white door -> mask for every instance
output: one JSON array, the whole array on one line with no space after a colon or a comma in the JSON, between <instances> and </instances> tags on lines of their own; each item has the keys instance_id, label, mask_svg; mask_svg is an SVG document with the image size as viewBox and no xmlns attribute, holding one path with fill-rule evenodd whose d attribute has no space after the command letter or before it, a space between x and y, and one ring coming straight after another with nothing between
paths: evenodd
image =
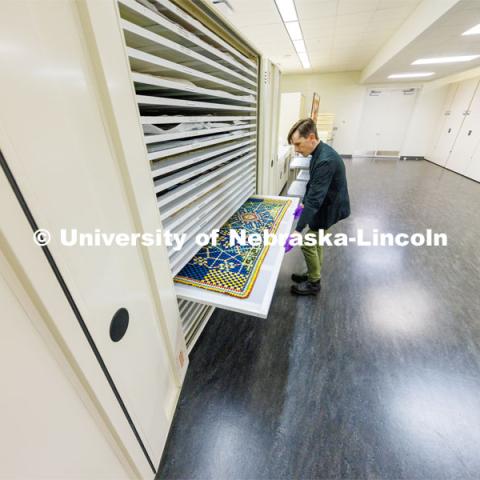
<instances>
[{"instance_id":1,"label":"white door","mask_svg":"<svg viewBox=\"0 0 480 480\"><path fill-rule=\"evenodd\" d=\"M9 46L0 50L2 73L0 93L0 146L38 226L50 230L52 238L49 248L94 343L130 415L153 465L157 466L161 456L178 391L155 297L151 277L145 261L145 251L139 246L86 247L61 245L60 229L77 230L81 232L130 233L137 231L139 222L134 210L127 176L101 107L101 96L96 79L94 66L80 26L77 5L73 2L53 2L46 8L42 2L8 2L3 4L0 19L0 44ZM115 342L111 336L111 322L116 312L122 308L129 312L129 323L123 338ZM64 318L55 318L60 324Z\"/></svg>"},{"instance_id":2,"label":"white door","mask_svg":"<svg viewBox=\"0 0 480 480\"><path fill-rule=\"evenodd\" d=\"M368 89L357 142L356 154L368 154L369 152L386 151L400 151L414 107L417 91L416 89Z\"/></svg>"},{"instance_id":3,"label":"white door","mask_svg":"<svg viewBox=\"0 0 480 480\"><path fill-rule=\"evenodd\" d=\"M468 177L480 182L480 140L476 139L478 140L476 148L474 153L466 169L465 174Z\"/></svg>"},{"instance_id":4,"label":"white door","mask_svg":"<svg viewBox=\"0 0 480 480\"><path fill-rule=\"evenodd\" d=\"M480 136L480 93L477 88L477 91L465 116L462 126L451 153L445 166L449 169L461 174L465 174L466 169L469 164L479 140Z\"/></svg>"},{"instance_id":5,"label":"white door","mask_svg":"<svg viewBox=\"0 0 480 480\"><path fill-rule=\"evenodd\" d=\"M46 477L66 478L59 471L69 463L69 451L58 460L60 442L70 450L76 443L84 441L97 450L92 460L98 455L106 468L109 463L108 457L99 447L88 424L95 423L129 471L133 467L139 478L153 478L153 469L137 437L133 424L128 421L128 411L124 410L94 350L83 330L83 326L44 251L32 241L32 223L8 179L3 156L0 151L0 203L2 210L0 217L0 271L31 321L32 327L41 337L57 368L66 376L78 395L78 402L83 402L92 418L86 421L70 400L63 406L55 405L55 401L62 403L64 394L59 374L48 373L49 380L43 380L37 368L49 368L41 358L34 358L35 367L27 366L38 351L25 333L20 333L19 338L13 339L17 327L21 329L22 317L19 313L8 309L6 302L0 302L3 309L0 318L5 345L0 346L3 367L7 373L1 373L2 387L14 397L4 396L0 410L3 437L8 445L0 445L0 478L7 476L8 469L15 469L21 478L29 478L28 471L34 467ZM51 393L56 399L39 418L33 421L28 417L38 415L37 407L43 402L51 402ZM40 419L43 426L48 425L49 445L45 447L45 428L35 431L35 425ZM65 406L77 419L67 420L60 410ZM85 461L77 473L89 468L90 461ZM81 434L73 424L85 424ZM22 363L29 374L21 375ZM68 435L77 435L76 440L68 441ZM13 358L19 354L23 360L19 363ZM16 447L23 442L29 442L21 448ZM42 460L35 459L34 455L42 455ZM8 326L12 315L14 325ZM55 420L55 410L60 408ZM27 406L32 400L36 405ZM36 389L34 382L42 386ZM39 388L49 390L42 393ZM49 385L50 380L57 386Z\"/></svg>"},{"instance_id":6,"label":"white door","mask_svg":"<svg viewBox=\"0 0 480 480\"><path fill-rule=\"evenodd\" d=\"M465 119L465 112L468 110L478 83L478 79L472 79L460 83L455 95L449 114L441 132L437 143L432 155L432 161L442 166L446 166L447 161L460 130Z\"/></svg>"},{"instance_id":7,"label":"white door","mask_svg":"<svg viewBox=\"0 0 480 480\"><path fill-rule=\"evenodd\" d=\"M447 94L442 111L442 115L438 121L436 128L435 134L433 136L433 140L428 153L427 154L427 159L435 163L440 164L442 159L438 154L437 145L444 131L445 127L448 122L451 115L451 110L452 106L457 90L459 86L459 83L450 84Z\"/></svg>"},{"instance_id":8,"label":"white door","mask_svg":"<svg viewBox=\"0 0 480 480\"><path fill-rule=\"evenodd\" d=\"M61 355L53 353L48 346L48 330L43 324L41 317L0 251L0 302L2 306L0 346L0 376L2 380L2 394L0 398L0 413L2 428L0 439L0 478L68 478L74 476L78 478L126 479L132 477L132 473L125 471L101 428L63 368Z\"/></svg>"}]
</instances>

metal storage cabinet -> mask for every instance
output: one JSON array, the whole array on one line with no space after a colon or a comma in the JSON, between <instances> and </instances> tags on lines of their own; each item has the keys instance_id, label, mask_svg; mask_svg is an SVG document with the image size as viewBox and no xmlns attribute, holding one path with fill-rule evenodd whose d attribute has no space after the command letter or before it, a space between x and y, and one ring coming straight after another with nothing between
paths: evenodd
<instances>
[{"instance_id":1,"label":"metal storage cabinet","mask_svg":"<svg viewBox=\"0 0 480 480\"><path fill-rule=\"evenodd\" d=\"M476 148L467 166L465 174L468 177L480 183L480 139L477 134L477 143Z\"/></svg>"},{"instance_id":2,"label":"metal storage cabinet","mask_svg":"<svg viewBox=\"0 0 480 480\"><path fill-rule=\"evenodd\" d=\"M104 232L154 231L159 224L145 165L136 160L135 147L129 151L123 148L136 134L130 131L122 135L122 144L104 94L83 17L85 4L81 2L7 2L1 5L0 32L2 75L0 93L0 145L11 172L37 224L51 232L52 240L48 247L53 259L52 270L56 268L69 293L71 311L57 311L52 318L58 341L67 345L69 361L77 363L87 391L95 396L99 416L106 419L114 436L140 472L152 475L160 459L176 403L186 364L178 359L181 352L186 357L185 345L181 331L176 331L178 319L172 280L153 266L167 263L167 253L160 249L150 250L143 247L66 247L59 240L61 228L90 232L99 229ZM16 234L9 209L2 212L2 237L9 235L10 262L20 264L32 282L38 271L20 247L26 244L35 250L31 234ZM113 342L110 336L110 324L116 310L127 308L130 318L128 329L120 342ZM101 392L105 383L120 406L127 432L120 432L125 427L111 419L114 409ZM90 360L78 353L76 343L86 345L98 368L90 369ZM44 292L41 280L29 290L43 302L48 292ZM115 6L106 2L95 2L104 9ZM144 161L143 144L139 142L137 149ZM116 37L121 53L121 38L119 30ZM110 88L122 95L116 84ZM5 178L5 167L0 175Z\"/></svg>"},{"instance_id":3,"label":"metal storage cabinet","mask_svg":"<svg viewBox=\"0 0 480 480\"><path fill-rule=\"evenodd\" d=\"M442 150L437 148L440 139L444 137L449 128L449 124L451 113L451 109L459 83L454 83L449 86L446 98L444 103L442 116L440 118L437 123L435 131L429 151L427 154L427 159L437 164L442 165L442 161L446 160L442 157Z\"/></svg>"},{"instance_id":4,"label":"metal storage cabinet","mask_svg":"<svg viewBox=\"0 0 480 480\"><path fill-rule=\"evenodd\" d=\"M101 387L115 394L125 418L127 434L121 420L109 418L109 427L131 464L145 477L152 475L159 461L188 362L187 351L191 349L215 306L266 317L283 257L283 246L269 248L250 298L243 300L182 285L174 286L173 277L199 248L191 242L179 253L164 247L92 248L63 246L58 240L60 228L94 231L135 233L167 229L197 233L220 227L257 189L257 170L262 170L257 153L257 136L262 118L258 116L258 57L236 47L167 0L156 1L157 11L134 0L80 0L76 2L8 2L1 7L0 30L2 72L0 124L0 145L12 174L38 226L52 231L53 239L48 247L60 280L66 284L81 329L72 333L65 314L54 318L59 337L70 347L71 360L85 366L91 359L77 356L75 342L88 346L100 369L84 375L100 410L114 411L99 394ZM108 331L113 314L122 306L130 312L130 323L126 334L120 342L112 342ZM278 231L285 233L290 230L296 205L293 201ZM206 121L202 129L188 130L184 126ZM24 262L26 253L14 251L15 261ZM180 128L163 131L162 126L180 124ZM30 237L23 240L32 247Z\"/></svg>"},{"instance_id":5,"label":"metal storage cabinet","mask_svg":"<svg viewBox=\"0 0 480 480\"><path fill-rule=\"evenodd\" d=\"M477 145L480 139L480 95L479 84L477 81L477 87L468 108L464 113L464 118L462 122L460 130L444 167L463 175L467 174L467 168L470 163L475 151Z\"/></svg>"},{"instance_id":6,"label":"metal storage cabinet","mask_svg":"<svg viewBox=\"0 0 480 480\"><path fill-rule=\"evenodd\" d=\"M450 106L447 105L445 113L445 119L442 123L442 127L435 146L429 158L435 163L448 168L447 163L468 111L478 84L478 79L471 79L458 84L458 88L452 87L447 98L447 103L452 99Z\"/></svg>"},{"instance_id":7,"label":"metal storage cabinet","mask_svg":"<svg viewBox=\"0 0 480 480\"><path fill-rule=\"evenodd\" d=\"M220 227L257 189L257 146L259 91L259 76L258 57L252 51L249 56L228 44L221 36L208 29L189 14L168 0L150 1L118 0L121 26L139 113L158 207L163 228L174 233L188 233L189 239L181 251L168 250L169 266L174 277L199 249L194 240L196 235ZM238 299L185 285L176 285L175 289L180 301L180 310L187 346L190 351L215 306L266 317L283 255L282 249L273 247L266 258L253 291L248 299ZM265 83L262 105L266 114L262 125L270 132L270 125L276 125L278 98L274 98L273 66L265 61L262 68ZM260 155L267 160L276 149L276 137L263 135ZM287 216L283 228L286 232L291 226L291 219Z\"/></svg>"},{"instance_id":8,"label":"metal storage cabinet","mask_svg":"<svg viewBox=\"0 0 480 480\"><path fill-rule=\"evenodd\" d=\"M0 418L2 429L0 440L0 478L18 479L31 478L71 478L74 471L77 478L97 478L119 480L141 475L152 476L152 471L142 459L143 455L127 424L113 394L101 377L96 377L103 385L96 391L108 413L101 419L76 370L77 366L70 363L67 356L67 349L83 360L82 369L86 376L93 371L99 371L99 367L86 342L78 342L79 327L41 250L31 242L31 229L5 176L0 169L0 201L2 208L0 223L0 303L2 307L0 347L0 376L2 380L2 394L0 398ZM109 432L108 421L118 428L118 436L129 446L130 454L145 466L144 470L132 468L132 463L125 459L120 445ZM57 343L54 327L50 319L62 316L62 334L69 328L76 341L67 345ZM26 265L29 273L27 278L23 269ZM32 288L38 295L32 295Z\"/></svg>"}]
</instances>

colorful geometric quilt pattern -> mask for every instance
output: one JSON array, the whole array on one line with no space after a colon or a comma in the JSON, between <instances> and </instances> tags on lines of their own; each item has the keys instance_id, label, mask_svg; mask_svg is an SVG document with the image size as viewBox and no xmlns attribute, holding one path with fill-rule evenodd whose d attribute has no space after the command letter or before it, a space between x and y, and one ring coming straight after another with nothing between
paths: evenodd
<instances>
[{"instance_id":1,"label":"colorful geometric quilt pattern","mask_svg":"<svg viewBox=\"0 0 480 480\"><path fill-rule=\"evenodd\" d=\"M248 297L253 287L261 265L269 249L268 245L253 246L248 244L244 246L238 245L230 246L230 229L239 231L244 229L247 235L258 232L263 237L264 230L274 234L291 202L286 200L249 198L240 208L224 225L220 230L216 246L209 244L203 247L183 268L174 279L177 282L194 286L240 298Z\"/></svg>"}]
</instances>

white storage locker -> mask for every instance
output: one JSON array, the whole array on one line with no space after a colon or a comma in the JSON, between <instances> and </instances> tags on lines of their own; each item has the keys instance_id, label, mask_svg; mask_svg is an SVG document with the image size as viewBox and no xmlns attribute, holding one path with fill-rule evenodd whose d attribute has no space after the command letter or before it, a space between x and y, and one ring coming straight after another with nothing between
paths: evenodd
<instances>
[{"instance_id":1,"label":"white storage locker","mask_svg":"<svg viewBox=\"0 0 480 480\"><path fill-rule=\"evenodd\" d=\"M465 175L468 166L474 154L475 150L480 138L480 92L478 86L476 92L467 111L465 113L463 122L451 152L446 163L445 167L460 174Z\"/></svg>"},{"instance_id":2,"label":"white storage locker","mask_svg":"<svg viewBox=\"0 0 480 480\"><path fill-rule=\"evenodd\" d=\"M469 164L467 166L465 174L468 177L480 183L480 140L477 136L477 143L476 148L473 155L470 160Z\"/></svg>"},{"instance_id":3,"label":"white storage locker","mask_svg":"<svg viewBox=\"0 0 480 480\"><path fill-rule=\"evenodd\" d=\"M230 54L217 46L222 43L212 32L201 41L196 33L205 34L194 19L169 2L150 2L150 8L132 0L119 0L122 27L142 123L145 131L145 138L159 210L164 227L189 234L189 240L181 252L168 251L173 276L186 264L199 248L194 241L195 235L221 226L220 218L235 211L255 190L256 128L256 106L257 84L255 64L251 62L243 65L236 60L228 62ZM245 181L238 184L234 178L243 173L247 174Z\"/></svg>"},{"instance_id":4,"label":"white storage locker","mask_svg":"<svg viewBox=\"0 0 480 480\"><path fill-rule=\"evenodd\" d=\"M119 0L120 24L123 31L141 122L144 127L147 157L150 161L155 193L163 227L175 233L187 233L188 239L181 252L169 247L168 256L172 275L176 275L200 248L194 241L196 235L220 227L256 191L258 66L256 57L249 59L224 42L218 35L206 29L187 13L166 0L152 1L146 5L133 0ZM271 247L262 267L256 286L248 299L238 299L194 287L177 284L175 289L180 299L266 317L282 256L279 248ZM270 114L274 109L272 94L278 89L278 73L269 62L264 62L265 85L264 106L266 120L275 117ZM184 317L189 315L200 316L206 311L194 305L181 311ZM261 143L268 146L268 157L276 148L276 134ZM188 344L191 338L191 319L183 319ZM285 217L283 228L288 230L292 225L291 210ZM262 131L268 133L271 129L263 120Z\"/></svg>"},{"instance_id":5,"label":"white storage locker","mask_svg":"<svg viewBox=\"0 0 480 480\"><path fill-rule=\"evenodd\" d=\"M438 143L445 130L445 126L448 122L451 114L451 109L459 83L454 83L449 86L446 98L443 107L442 112L442 116L438 120L435 131L434 135L432 137L432 143L427 154L427 159L437 164L441 164L442 157L438 155L437 146Z\"/></svg>"},{"instance_id":6,"label":"white storage locker","mask_svg":"<svg viewBox=\"0 0 480 480\"><path fill-rule=\"evenodd\" d=\"M76 478L153 478L153 472L125 416L94 355L44 253L32 240L32 230L1 165L0 170L0 202L2 209L0 220L0 293L2 335L0 339L0 376L2 380L2 394L0 398L0 418L2 429L0 440L0 478L69 478L75 473ZM166 436L167 429L158 431L158 436Z\"/></svg>"},{"instance_id":7,"label":"white storage locker","mask_svg":"<svg viewBox=\"0 0 480 480\"><path fill-rule=\"evenodd\" d=\"M148 183L148 171L143 163L133 162L135 155L124 155L101 98L102 93L90 52L86 47L76 2L7 2L2 8L0 38L1 45L15 45L15 50L1 49L2 76L0 92L0 144L11 171L38 225L50 231L52 238L49 249L84 323L84 333L101 359L137 432L153 473L160 459L186 365L178 359L178 354L186 354L184 346L176 343L183 341L174 330L170 336L167 331L172 313L169 290L173 291L172 279L153 272L152 265L167 261L167 251L162 249L150 250L142 246L84 247L79 245L67 246L60 242L60 230L85 232L126 233L142 231L154 231L159 222L147 225L147 218L155 209L154 199L141 193ZM111 324L116 312L129 313L129 323L124 336L117 342L111 335ZM26 135L25 112L19 105L29 105L30 132ZM61 332L66 316L53 318ZM111 88L121 94L118 82ZM127 142L132 137L131 133L121 140ZM102 9L109 2L100 2ZM86 341L79 335L78 342Z\"/></svg>"},{"instance_id":8,"label":"white storage locker","mask_svg":"<svg viewBox=\"0 0 480 480\"><path fill-rule=\"evenodd\" d=\"M472 79L461 82L455 92L452 104L441 131L436 145L431 155L432 161L442 166L446 166L447 161L459 132L465 119L478 84L478 79Z\"/></svg>"},{"instance_id":9,"label":"white storage locker","mask_svg":"<svg viewBox=\"0 0 480 480\"><path fill-rule=\"evenodd\" d=\"M57 240L60 228L112 232L151 232L168 228L175 232L207 232L222 225L257 189L257 111L258 77L257 56L248 57L168 0L155 0L153 9L133 0L106 2L86 0L79 2L9 2L0 19L0 41L14 47L1 49L2 74L0 132L2 150L38 224L54 233L50 249L98 351L124 402L152 473L158 464L188 361L186 354L193 346L215 306L266 317L283 257L283 246L271 247L263 263L254 290L244 301L183 285L174 285L173 277L200 248L190 241L179 253L163 247L150 249L144 246L89 249L80 246L66 247ZM108 327L115 312L122 307L129 311L130 321L126 335L118 342L112 342ZM289 233L296 201L292 201L278 231ZM31 129L26 136L24 104L28 104Z\"/></svg>"},{"instance_id":10,"label":"white storage locker","mask_svg":"<svg viewBox=\"0 0 480 480\"><path fill-rule=\"evenodd\" d=\"M283 175L282 171L279 167L278 156L278 136L279 124L280 72L279 68L275 65L266 57L261 57L260 91L259 114L259 157L263 160L259 163L258 174L258 192L262 194L277 195L281 192L280 180Z\"/></svg>"}]
</instances>

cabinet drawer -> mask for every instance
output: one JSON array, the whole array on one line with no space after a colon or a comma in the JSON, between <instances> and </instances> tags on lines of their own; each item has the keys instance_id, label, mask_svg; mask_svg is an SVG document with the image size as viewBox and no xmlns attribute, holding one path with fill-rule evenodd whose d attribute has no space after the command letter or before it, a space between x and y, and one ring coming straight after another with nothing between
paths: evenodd
<instances>
[{"instance_id":1,"label":"cabinet drawer","mask_svg":"<svg viewBox=\"0 0 480 480\"><path fill-rule=\"evenodd\" d=\"M262 318L267 317L284 255L285 254L283 244L278 245L271 245L260 267L256 280L248 297L244 298L238 298L229 295L208 290L195 286L175 282L175 290L179 298ZM290 233L294 219L293 214L299 202L298 198L292 198L276 196L268 196L254 195L253 198L290 200L290 204L283 216L276 232L277 236Z\"/></svg>"}]
</instances>

